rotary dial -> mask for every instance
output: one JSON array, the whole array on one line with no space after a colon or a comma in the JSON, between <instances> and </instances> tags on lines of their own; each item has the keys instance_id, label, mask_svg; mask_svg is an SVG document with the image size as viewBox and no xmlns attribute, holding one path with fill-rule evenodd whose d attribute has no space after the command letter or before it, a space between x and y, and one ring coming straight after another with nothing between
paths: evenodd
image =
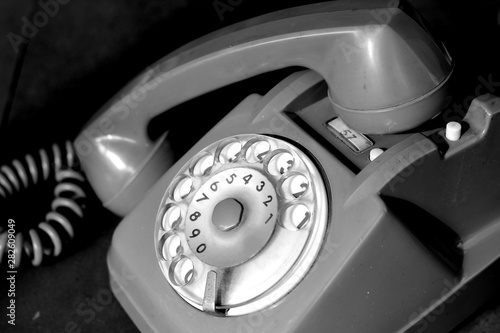
<instances>
[{"instance_id":1,"label":"rotary dial","mask_svg":"<svg viewBox=\"0 0 500 333\"><path fill-rule=\"evenodd\" d=\"M301 151L283 140L261 135L239 135L222 140L207 147L190 160L178 173L167 189L158 213L155 231L156 250L159 264L169 284L189 303L199 309L217 315L240 315L260 310L274 303L289 292L304 276L310 268L321 246L326 229L328 205L325 188L320 173L312 161Z\"/></svg>"}]
</instances>

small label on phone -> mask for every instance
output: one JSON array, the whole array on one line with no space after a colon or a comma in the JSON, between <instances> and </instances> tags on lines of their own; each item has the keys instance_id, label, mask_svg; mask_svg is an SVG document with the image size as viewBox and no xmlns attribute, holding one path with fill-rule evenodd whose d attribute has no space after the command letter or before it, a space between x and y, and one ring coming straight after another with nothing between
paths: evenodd
<instances>
[{"instance_id":1,"label":"small label on phone","mask_svg":"<svg viewBox=\"0 0 500 333\"><path fill-rule=\"evenodd\" d=\"M373 142L364 135L348 127L339 117L333 119L326 123L328 129L334 134L356 153L360 153L373 146Z\"/></svg>"}]
</instances>

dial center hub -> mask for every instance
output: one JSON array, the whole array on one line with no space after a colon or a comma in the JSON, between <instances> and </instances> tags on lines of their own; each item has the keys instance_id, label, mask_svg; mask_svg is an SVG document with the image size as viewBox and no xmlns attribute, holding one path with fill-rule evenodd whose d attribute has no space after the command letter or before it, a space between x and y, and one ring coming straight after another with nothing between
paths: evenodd
<instances>
[{"instance_id":1,"label":"dial center hub","mask_svg":"<svg viewBox=\"0 0 500 333\"><path fill-rule=\"evenodd\" d=\"M243 219L244 209L243 205L237 200L233 198L228 198L218 203L214 208L212 216L212 223L220 230L226 232L232 230L237 227L241 223Z\"/></svg>"},{"instance_id":2,"label":"dial center hub","mask_svg":"<svg viewBox=\"0 0 500 333\"><path fill-rule=\"evenodd\" d=\"M205 263L221 268L234 266L246 262L254 256L265 246L273 232L278 212L278 199L274 185L269 178L257 169L246 167L235 167L218 172L206 180L194 194L188 207L186 228L187 242L194 254Z\"/></svg>"}]
</instances>

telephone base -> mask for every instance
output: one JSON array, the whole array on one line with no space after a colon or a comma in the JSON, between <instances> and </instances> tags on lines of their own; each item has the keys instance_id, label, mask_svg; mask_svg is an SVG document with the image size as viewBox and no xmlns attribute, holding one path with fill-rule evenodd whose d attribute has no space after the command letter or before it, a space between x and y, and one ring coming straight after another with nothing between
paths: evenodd
<instances>
[{"instance_id":1,"label":"telephone base","mask_svg":"<svg viewBox=\"0 0 500 333\"><path fill-rule=\"evenodd\" d=\"M463 122L468 126L457 142L440 141L444 133L441 129L427 133L412 133L397 140L372 162L359 164L359 169L347 166L349 160L355 162L361 155L339 158L342 154L327 143L313 139L311 131L292 119L289 114L321 107L324 96L313 96L312 91L321 91L322 80L316 73L306 71L293 74L264 96L251 95L240 104L165 174L142 201L123 221L116 230L108 257L112 286L118 299L141 330L160 332L294 332L444 332L452 329L499 289L497 282L500 275L500 212L497 204L500 197L499 187L489 185L500 183L500 160L495 143L500 132L500 98L485 96L474 100ZM207 146L221 139L242 133L262 133L287 138L309 152L324 169L325 179L330 189L330 212L327 236L312 268L290 293L266 309L245 315L233 317L216 316L196 309L183 299L168 283L158 264L153 237L158 209L167 188L177 172L189 159ZM335 117L335 113L329 113L327 121Z\"/></svg>"}]
</instances>

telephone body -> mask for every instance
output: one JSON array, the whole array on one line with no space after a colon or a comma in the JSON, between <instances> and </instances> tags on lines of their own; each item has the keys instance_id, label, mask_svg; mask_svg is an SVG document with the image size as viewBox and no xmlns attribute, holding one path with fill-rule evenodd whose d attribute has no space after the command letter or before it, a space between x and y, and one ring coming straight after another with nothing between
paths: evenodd
<instances>
[{"instance_id":1,"label":"telephone body","mask_svg":"<svg viewBox=\"0 0 500 333\"><path fill-rule=\"evenodd\" d=\"M126 216L117 229L107 258L114 293L141 331L204 332L423 332L449 331L488 296L483 284L494 282L499 273L497 260L500 253L499 189L489 184L498 182L499 154L495 147L499 133L500 99L489 95L475 99L462 122L463 129L458 140L448 140L446 131L436 120L450 99L449 79L455 65L446 50L428 31L407 3L388 4L383 1L354 1L316 4L277 12L222 30L192 43L164 58L122 90L122 97L147 88L147 97L133 110L125 110L119 102L109 103L90 123L86 129L95 132L102 123L112 124L113 132L90 136L83 131L74 143L89 180L107 208ZM175 163L168 148L168 134L151 143L145 131L151 118L180 103L217 88L264 72L291 66L306 67L288 77L265 95L249 95ZM384 17L384 23L373 18Z\"/></svg>"}]
</instances>

